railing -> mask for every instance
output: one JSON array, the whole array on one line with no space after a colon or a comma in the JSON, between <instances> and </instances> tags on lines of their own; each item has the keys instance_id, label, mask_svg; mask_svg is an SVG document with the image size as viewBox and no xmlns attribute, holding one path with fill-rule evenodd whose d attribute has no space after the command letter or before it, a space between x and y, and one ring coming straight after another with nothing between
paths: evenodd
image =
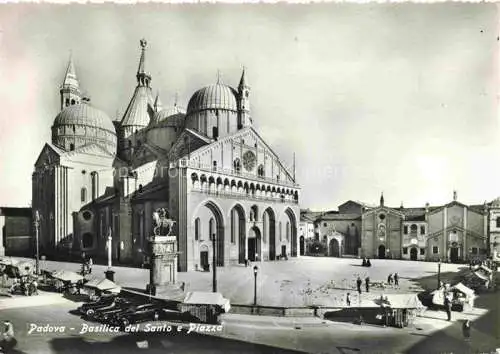
<instances>
[{"instance_id":1,"label":"railing","mask_svg":"<svg viewBox=\"0 0 500 354\"><path fill-rule=\"evenodd\" d=\"M198 193L202 193L216 196L221 197L236 199L242 199L253 200L266 201L278 203L283 203L298 204L298 200L272 197L252 195L251 193L242 193L227 191L220 191L207 189L197 188L192 188L191 191Z\"/></svg>"},{"instance_id":2,"label":"railing","mask_svg":"<svg viewBox=\"0 0 500 354\"><path fill-rule=\"evenodd\" d=\"M254 175L256 174L247 173L239 171L235 171L234 169L228 168L215 167L210 165L205 165L187 161L188 160L179 160L179 167L183 167L196 169L207 172L229 175L233 177L238 177L242 178L251 179L255 181L261 181L267 183L290 186L291 187L297 188L300 186L296 183L284 180L262 176Z\"/></svg>"}]
</instances>

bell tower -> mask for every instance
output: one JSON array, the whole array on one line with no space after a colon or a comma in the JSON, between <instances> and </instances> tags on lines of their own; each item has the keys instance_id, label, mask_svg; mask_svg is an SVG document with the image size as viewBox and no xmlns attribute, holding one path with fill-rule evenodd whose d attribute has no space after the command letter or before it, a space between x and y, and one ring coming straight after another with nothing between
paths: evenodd
<instances>
[{"instance_id":1,"label":"bell tower","mask_svg":"<svg viewBox=\"0 0 500 354\"><path fill-rule=\"evenodd\" d=\"M79 85L79 83L74 66L72 56L70 56L64 79L60 89L61 105L61 110L71 105L79 104L81 100L82 96Z\"/></svg>"},{"instance_id":2,"label":"bell tower","mask_svg":"<svg viewBox=\"0 0 500 354\"><path fill-rule=\"evenodd\" d=\"M250 115L250 102L249 98L250 90L246 76L245 68L244 67L238 88L238 128L240 129L252 125L252 119Z\"/></svg>"}]
</instances>

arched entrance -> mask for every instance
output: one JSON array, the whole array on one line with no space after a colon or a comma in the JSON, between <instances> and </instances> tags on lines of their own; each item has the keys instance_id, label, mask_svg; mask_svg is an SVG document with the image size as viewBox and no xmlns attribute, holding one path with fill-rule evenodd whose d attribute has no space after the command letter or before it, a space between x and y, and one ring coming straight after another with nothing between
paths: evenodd
<instances>
[{"instance_id":1,"label":"arched entrance","mask_svg":"<svg viewBox=\"0 0 500 354\"><path fill-rule=\"evenodd\" d=\"M418 252L416 247L412 247L410 250L410 258L411 260L415 260L416 261L418 257Z\"/></svg>"},{"instance_id":2,"label":"arched entrance","mask_svg":"<svg viewBox=\"0 0 500 354\"><path fill-rule=\"evenodd\" d=\"M238 261L241 265L245 262L246 246L246 240L245 234L246 226L245 215L244 210L242 206L238 204L232 208L230 213L231 221L231 242L235 242L237 239L238 245Z\"/></svg>"},{"instance_id":3,"label":"arched entrance","mask_svg":"<svg viewBox=\"0 0 500 354\"><path fill-rule=\"evenodd\" d=\"M285 212L285 213L288 217L290 222L290 226L291 248L291 256L296 258L297 254L297 223L295 215L292 210L289 207Z\"/></svg>"},{"instance_id":4,"label":"arched entrance","mask_svg":"<svg viewBox=\"0 0 500 354\"><path fill-rule=\"evenodd\" d=\"M340 257L340 246L338 241L336 238L332 238L330 241L329 246L329 256L332 257Z\"/></svg>"},{"instance_id":5,"label":"arched entrance","mask_svg":"<svg viewBox=\"0 0 500 354\"><path fill-rule=\"evenodd\" d=\"M263 230L265 236L264 238L269 244L269 260L276 260L276 238L275 234L276 228L276 221L275 214L272 208L268 207L264 212L263 217Z\"/></svg>"},{"instance_id":6,"label":"arched entrance","mask_svg":"<svg viewBox=\"0 0 500 354\"><path fill-rule=\"evenodd\" d=\"M251 261L261 260L262 255L261 248L261 235L260 230L256 227L252 227L250 230L248 240L248 259Z\"/></svg>"},{"instance_id":7,"label":"arched entrance","mask_svg":"<svg viewBox=\"0 0 500 354\"><path fill-rule=\"evenodd\" d=\"M378 248L378 258L381 259L385 259L386 255L386 249L384 245L380 245Z\"/></svg>"},{"instance_id":8,"label":"arched entrance","mask_svg":"<svg viewBox=\"0 0 500 354\"><path fill-rule=\"evenodd\" d=\"M303 256L305 253L305 241L304 236L301 236L300 239L300 256Z\"/></svg>"},{"instance_id":9,"label":"arched entrance","mask_svg":"<svg viewBox=\"0 0 500 354\"><path fill-rule=\"evenodd\" d=\"M215 249L216 253L216 260L217 266L224 266L225 239L224 230L224 226L223 217L221 211L213 202L209 202L204 205L212 212L215 219L215 229L216 245ZM213 235L209 235L206 239L212 240Z\"/></svg>"}]
</instances>

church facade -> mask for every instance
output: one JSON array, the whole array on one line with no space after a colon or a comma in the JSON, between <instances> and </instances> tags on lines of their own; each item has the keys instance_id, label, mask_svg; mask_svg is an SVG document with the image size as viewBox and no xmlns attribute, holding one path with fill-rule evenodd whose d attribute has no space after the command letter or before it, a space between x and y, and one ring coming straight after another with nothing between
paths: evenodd
<instances>
[{"instance_id":1,"label":"church facade","mask_svg":"<svg viewBox=\"0 0 500 354\"><path fill-rule=\"evenodd\" d=\"M488 251L488 233L487 222L489 213L488 204L480 205L466 205L458 202L456 192L454 192L453 201L441 206L433 206L427 205L422 208L390 208L384 205L384 199L381 195L380 206L366 209L362 215L361 256L377 258L391 258L413 260L443 261L456 263L478 258L486 258Z\"/></svg>"},{"instance_id":2,"label":"church facade","mask_svg":"<svg viewBox=\"0 0 500 354\"><path fill-rule=\"evenodd\" d=\"M112 255L115 262L140 264L147 256L147 238L152 235L153 212L160 208L166 208L170 217L177 222L174 231L178 238L179 271L202 269L211 263L214 250L218 267L253 260L273 260L283 256L298 257L299 187L295 180L294 172L287 169L277 155L258 133L253 124L250 108L250 89L244 69L237 88L226 85L220 80L195 92L184 109L175 104L171 107L163 107L158 95L154 96L151 85L152 77L146 70L146 41L142 40L139 65L136 75L137 83L125 113L119 121L113 121L103 112L93 107L81 93L73 62L69 63L61 90L61 112L56 116L52 129L52 142L45 145L35 164L33 176L33 209L41 213L40 239L44 254L75 255L85 254L104 259L107 255L106 244L108 236L112 236Z\"/></svg>"}]
</instances>

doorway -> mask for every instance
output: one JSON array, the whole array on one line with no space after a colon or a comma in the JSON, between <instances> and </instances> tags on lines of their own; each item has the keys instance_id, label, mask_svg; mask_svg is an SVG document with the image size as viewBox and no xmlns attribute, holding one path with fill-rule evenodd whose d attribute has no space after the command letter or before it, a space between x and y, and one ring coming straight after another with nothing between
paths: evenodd
<instances>
[{"instance_id":1,"label":"doorway","mask_svg":"<svg viewBox=\"0 0 500 354\"><path fill-rule=\"evenodd\" d=\"M385 259L386 257L386 249L384 245L380 245L378 248L378 258L381 259Z\"/></svg>"},{"instance_id":2,"label":"doorway","mask_svg":"<svg viewBox=\"0 0 500 354\"><path fill-rule=\"evenodd\" d=\"M206 270L208 269L209 265L209 258L208 251L201 251L200 254L200 263L201 269Z\"/></svg>"},{"instance_id":3,"label":"doorway","mask_svg":"<svg viewBox=\"0 0 500 354\"><path fill-rule=\"evenodd\" d=\"M333 238L330 242L329 247L329 256L332 257L340 257L340 248L339 243L337 239Z\"/></svg>"},{"instance_id":4,"label":"doorway","mask_svg":"<svg viewBox=\"0 0 500 354\"><path fill-rule=\"evenodd\" d=\"M454 263L458 262L459 258L459 248L457 247L453 247L451 248L450 249L450 260L453 264Z\"/></svg>"},{"instance_id":5,"label":"doorway","mask_svg":"<svg viewBox=\"0 0 500 354\"><path fill-rule=\"evenodd\" d=\"M418 257L418 252L416 247L412 247L410 250L410 259L416 261Z\"/></svg>"},{"instance_id":6,"label":"doorway","mask_svg":"<svg viewBox=\"0 0 500 354\"><path fill-rule=\"evenodd\" d=\"M305 243L304 236L301 236L300 239L300 256L303 256L305 252Z\"/></svg>"}]
</instances>

